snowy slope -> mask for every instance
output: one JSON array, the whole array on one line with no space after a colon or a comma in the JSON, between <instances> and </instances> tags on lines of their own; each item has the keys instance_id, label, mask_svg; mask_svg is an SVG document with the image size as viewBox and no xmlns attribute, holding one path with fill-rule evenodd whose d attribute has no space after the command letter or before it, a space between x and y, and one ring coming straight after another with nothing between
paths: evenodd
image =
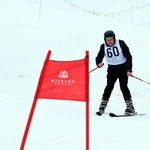
<instances>
[{"instance_id":1,"label":"snowy slope","mask_svg":"<svg viewBox=\"0 0 150 150\"><path fill-rule=\"evenodd\" d=\"M90 54L90 70L95 67L95 57L99 51L99 46L103 41L103 34L106 30L111 29L115 31L117 38L123 39L128 45L133 56L133 75L150 82L149 75L149 48L150 22L148 18L150 13L149 0L132 0L132 4L129 0L123 0L121 4L119 0L117 0L113 3L109 0L104 1L100 0L82 0L82 3L78 0L55 0L41 0L41 12L40 9L40 1L32 0L0 0L0 49L1 53L0 66L1 70L0 77L0 116L1 120L0 129L0 150L15 150L19 149L36 88L39 76L47 51L52 50L51 59L62 60L69 60L83 58L85 54L85 50L89 50ZM97 150L101 149L106 150L140 150L144 148L144 150L150 150L149 139L150 127L150 108L149 96L150 86L147 84L132 78L129 79L129 86L132 94L135 107L138 112L146 113L147 116L126 118L111 118L107 115L109 112L124 113L125 105L117 82L113 92L105 114L101 117L97 117L95 114L99 106L100 98L106 83L106 72L107 66L104 59L105 66L95 71L90 74L90 150ZM26 150L46 150L50 149L57 150L61 149L64 150L81 150L85 149L85 115L84 117L85 104L71 101L39 100L36 109L25 147ZM100 16L95 16L82 10L84 8L104 14L118 12L122 13L113 17L109 17L104 15ZM126 12L121 12L133 6L140 6ZM76 4L80 9L75 7L69 4Z\"/></svg>"}]
</instances>

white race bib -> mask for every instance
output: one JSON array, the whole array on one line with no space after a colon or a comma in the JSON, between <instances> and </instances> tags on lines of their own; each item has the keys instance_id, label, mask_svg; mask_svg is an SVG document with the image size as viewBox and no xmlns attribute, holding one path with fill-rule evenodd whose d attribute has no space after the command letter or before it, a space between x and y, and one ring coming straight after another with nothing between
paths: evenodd
<instances>
[{"instance_id":1,"label":"white race bib","mask_svg":"<svg viewBox=\"0 0 150 150\"><path fill-rule=\"evenodd\" d=\"M126 59L123 54L121 47L119 43L119 40L116 40L115 44L112 46L108 46L105 44L104 48L105 56L107 64L112 65L117 65L122 64L126 62Z\"/></svg>"}]
</instances>

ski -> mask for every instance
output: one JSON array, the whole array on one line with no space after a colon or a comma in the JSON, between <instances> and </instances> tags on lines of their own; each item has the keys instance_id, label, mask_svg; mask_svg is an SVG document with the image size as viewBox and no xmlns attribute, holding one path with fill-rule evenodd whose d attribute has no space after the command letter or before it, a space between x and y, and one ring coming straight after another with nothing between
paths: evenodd
<instances>
[{"instance_id":1,"label":"ski","mask_svg":"<svg viewBox=\"0 0 150 150\"><path fill-rule=\"evenodd\" d=\"M138 113L134 115L119 114L109 113L109 116L112 117L127 117L140 116L146 115L147 114L143 113L138 114Z\"/></svg>"}]
</instances>

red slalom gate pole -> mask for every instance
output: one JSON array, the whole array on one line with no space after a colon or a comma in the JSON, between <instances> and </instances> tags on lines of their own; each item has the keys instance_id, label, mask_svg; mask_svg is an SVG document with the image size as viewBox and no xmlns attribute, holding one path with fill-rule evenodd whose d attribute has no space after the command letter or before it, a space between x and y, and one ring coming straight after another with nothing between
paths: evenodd
<instances>
[{"instance_id":1,"label":"red slalom gate pole","mask_svg":"<svg viewBox=\"0 0 150 150\"><path fill-rule=\"evenodd\" d=\"M148 84L150 84L150 82L144 81L144 80L137 77L133 75L130 77L132 77L139 80Z\"/></svg>"}]
</instances>

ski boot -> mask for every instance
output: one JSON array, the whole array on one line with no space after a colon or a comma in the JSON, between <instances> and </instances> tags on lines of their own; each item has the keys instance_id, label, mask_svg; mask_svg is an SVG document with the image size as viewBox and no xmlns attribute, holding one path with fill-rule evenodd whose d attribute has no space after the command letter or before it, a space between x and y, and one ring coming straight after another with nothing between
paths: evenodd
<instances>
[{"instance_id":1,"label":"ski boot","mask_svg":"<svg viewBox=\"0 0 150 150\"><path fill-rule=\"evenodd\" d=\"M100 116L104 113L104 112L107 105L109 99L105 97L102 97L99 109L99 111L95 113Z\"/></svg>"},{"instance_id":2,"label":"ski boot","mask_svg":"<svg viewBox=\"0 0 150 150\"><path fill-rule=\"evenodd\" d=\"M136 110L134 109L132 99L130 98L131 99L126 99L125 101L127 108L125 110L124 114L127 115L132 115L130 116L135 115L138 113L134 111Z\"/></svg>"}]
</instances>

